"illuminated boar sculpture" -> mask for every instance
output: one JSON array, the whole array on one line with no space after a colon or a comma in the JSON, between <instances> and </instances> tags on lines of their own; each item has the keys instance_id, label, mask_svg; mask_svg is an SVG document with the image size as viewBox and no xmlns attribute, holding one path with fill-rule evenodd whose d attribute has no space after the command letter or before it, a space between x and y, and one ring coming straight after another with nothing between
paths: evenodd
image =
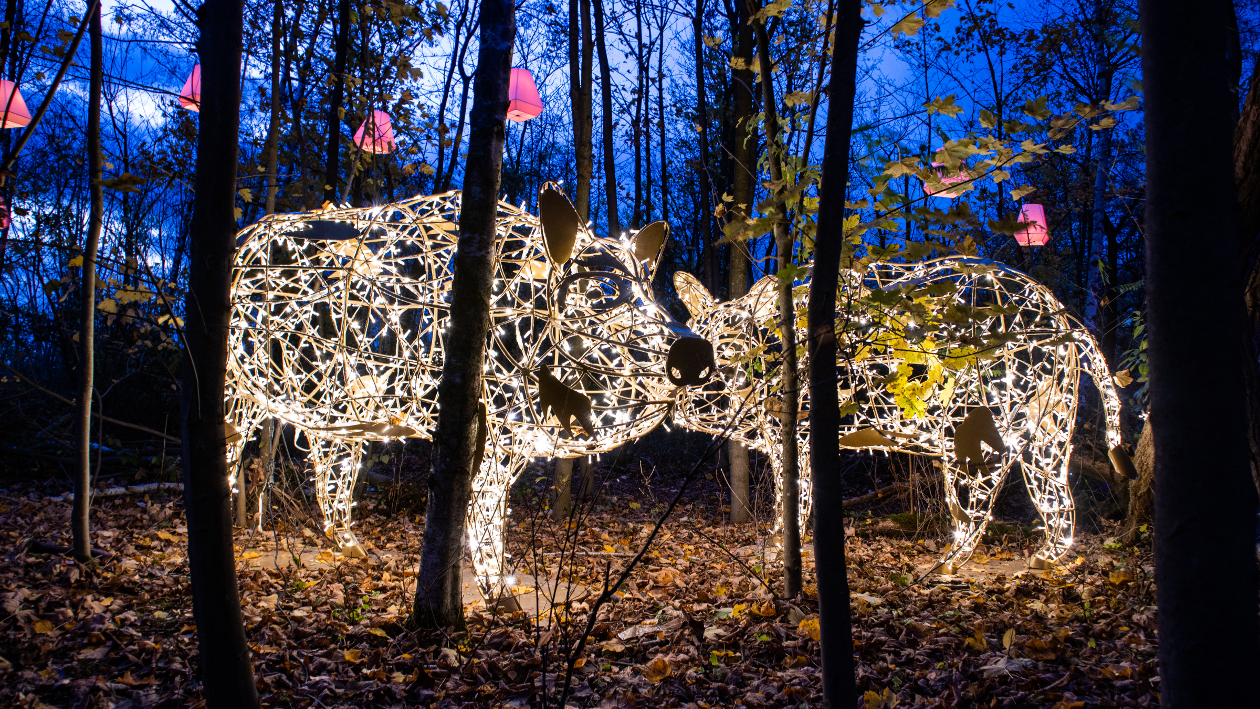
<instances>
[{"instance_id":1,"label":"illuminated boar sculpture","mask_svg":"<svg viewBox=\"0 0 1260 709\"><path fill-rule=\"evenodd\" d=\"M840 399L860 404L841 427L840 447L915 453L935 458L944 473L947 505L953 521L953 544L941 560L940 571L950 573L967 560L984 531L997 490L1010 468L1018 463L1046 529L1046 540L1029 565L1045 569L1069 549L1075 524L1067 471L1081 372L1089 374L1103 394L1111 459L1119 472L1134 477L1132 465L1120 446L1119 403L1108 368L1092 335L1067 314L1049 289L997 262L951 256L925 263L873 265L862 274L844 270L841 285L846 297L896 289L912 298L918 293L952 293L955 304L984 308L985 317L955 326L953 336L982 331L998 343L986 357L971 357L936 369L944 374L933 386L921 386L933 363L892 347L870 346L861 360L840 363ZM677 421L690 428L716 434L730 426L732 436L771 458L776 487L781 490L782 401L779 395L778 297L774 277L763 278L742 298L718 304L691 274L675 273L676 290L693 317L688 325L716 347L718 374L702 388L680 394ZM801 465L800 508L803 519L810 511L807 357L801 357L801 403L798 426ZM890 374L906 372L908 384L922 387L921 411L906 410L887 386ZM854 326L871 326L870 314L849 314ZM807 287L796 286L797 313L803 312ZM797 343L807 342L803 317L798 323ZM880 342L879 332L868 331L860 336L867 342Z\"/></svg>"},{"instance_id":2,"label":"illuminated boar sculpture","mask_svg":"<svg viewBox=\"0 0 1260 709\"><path fill-rule=\"evenodd\" d=\"M268 217L240 233L234 272L228 391L232 461L265 417L276 417L298 429L314 471L316 494L327 532L347 554L364 554L351 527L351 493L367 441L431 436L435 428L445 338L462 324L450 320L449 305L461 194L454 192L381 206ZM485 585L496 582L501 572L507 490L529 461L538 456L573 457L607 451L652 429L665 418L681 388L705 382L714 370L712 346L670 318L652 299L650 282L669 229L663 222L648 225L629 240L595 238L583 225L568 200L550 183L539 194L539 219L502 201L498 208L498 247L490 307L491 325L484 368L481 461L467 518L474 569Z\"/></svg>"}]
</instances>

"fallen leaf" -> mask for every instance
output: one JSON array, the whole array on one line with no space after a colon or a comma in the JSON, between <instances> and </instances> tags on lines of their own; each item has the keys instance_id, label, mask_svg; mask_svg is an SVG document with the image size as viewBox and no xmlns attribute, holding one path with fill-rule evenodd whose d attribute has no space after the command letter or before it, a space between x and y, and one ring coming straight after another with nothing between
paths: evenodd
<instances>
[{"instance_id":1,"label":"fallen leaf","mask_svg":"<svg viewBox=\"0 0 1260 709\"><path fill-rule=\"evenodd\" d=\"M818 618L812 618L801 621L798 627L798 632L809 637L816 642L820 642L820 626Z\"/></svg>"},{"instance_id":2,"label":"fallen leaf","mask_svg":"<svg viewBox=\"0 0 1260 709\"><path fill-rule=\"evenodd\" d=\"M343 654L344 660L348 662L355 663L360 662L361 652L359 649L346 649Z\"/></svg>"},{"instance_id":3,"label":"fallen leaf","mask_svg":"<svg viewBox=\"0 0 1260 709\"><path fill-rule=\"evenodd\" d=\"M643 676L647 679L654 682L658 682L668 677L672 676L672 668L668 660L663 657L657 657L648 664L645 668Z\"/></svg>"},{"instance_id":4,"label":"fallen leaf","mask_svg":"<svg viewBox=\"0 0 1260 709\"><path fill-rule=\"evenodd\" d=\"M37 620L33 626L35 632L39 634L46 634L51 632L54 627L50 621L44 620Z\"/></svg>"}]
</instances>

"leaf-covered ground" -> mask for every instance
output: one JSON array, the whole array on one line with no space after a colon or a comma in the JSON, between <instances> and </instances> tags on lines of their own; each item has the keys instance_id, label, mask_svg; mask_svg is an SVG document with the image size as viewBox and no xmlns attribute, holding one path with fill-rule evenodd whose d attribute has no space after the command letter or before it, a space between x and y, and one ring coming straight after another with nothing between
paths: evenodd
<instances>
[{"instance_id":1,"label":"leaf-covered ground","mask_svg":"<svg viewBox=\"0 0 1260 709\"><path fill-rule=\"evenodd\" d=\"M1147 550L1108 547L1101 536L1080 535L1071 563L1048 574L1021 570L1035 539L1008 527L984 546L967 574L949 578L927 574L937 542L903 530L893 518L855 521L849 552L859 683L867 707L1026 707L1153 706L1158 704L1152 560ZM310 529L296 525L281 533L238 533L240 587L259 685L266 706L368 707L521 707L556 706L566 664L595 594L541 617L508 616L470 607L467 632L415 633L406 624L424 520L416 516L366 509L357 529L373 551L369 559L345 559ZM181 707L199 704L196 644L187 576L186 535L179 498L124 496L100 500L93 511L94 545L108 554L85 566L57 553L36 553L29 543L68 544L69 502L50 502L46 487L10 486L0 497L0 532L6 539L0 577L0 705L28 707ZM764 707L819 705L820 679L812 557L806 555L806 599L776 598L781 582L770 541L751 526L724 525L715 506L699 502L675 511L647 559L601 614L575 667L569 706ZM560 576L597 593L607 573L616 574L652 527L661 502L625 491L594 506L580 525L555 524L527 499L516 503L508 542L521 575L516 590L528 594Z\"/></svg>"}]
</instances>

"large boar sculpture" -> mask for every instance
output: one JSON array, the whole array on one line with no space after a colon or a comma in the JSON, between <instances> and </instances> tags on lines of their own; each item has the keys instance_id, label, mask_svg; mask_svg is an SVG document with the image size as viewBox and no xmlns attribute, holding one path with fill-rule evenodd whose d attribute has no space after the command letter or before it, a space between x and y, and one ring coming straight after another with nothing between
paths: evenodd
<instances>
[{"instance_id":1,"label":"large boar sculpture","mask_svg":"<svg viewBox=\"0 0 1260 709\"><path fill-rule=\"evenodd\" d=\"M1062 556L1072 543L1074 508L1067 473L1081 372L1087 373L1102 392L1112 461L1118 471L1133 477L1133 466L1120 446L1119 401L1107 366L1092 335L1068 314L1049 289L1019 272L993 261L951 256L924 263L872 265L863 272L842 270L842 303L877 290L913 301L917 296L951 294L954 303L980 315L960 320L935 336L940 340L967 341L968 333L987 333L990 349L977 358L975 348L953 350L954 362L947 347L926 356L922 348L897 348L895 338L881 337L879 317L860 310L842 315L838 330L848 324L868 346L853 362L840 361L840 399L859 404L841 426L841 448L908 452L933 457L945 476L946 501L953 523L953 541L937 569L950 574L969 558L985 529L996 493L1010 468L1018 464L1046 530L1046 540L1029 565L1043 569ZM718 434L730 427L731 436L768 455L780 491L782 435L777 291L774 276L763 278L744 297L718 304L693 275L678 271L673 278L680 297L693 316L688 325L716 346L717 374L702 388L680 393L677 421L688 428ZM808 398L803 377L797 434L801 466L800 507L802 519L810 512ZM901 388L915 387L916 405L898 399L890 380ZM807 286L795 288L798 313L803 310ZM797 343L805 343L804 318L798 321ZM900 333L913 332L914 322L897 322ZM808 371L807 357L801 357L801 373Z\"/></svg>"},{"instance_id":2,"label":"large boar sculpture","mask_svg":"<svg viewBox=\"0 0 1260 709\"><path fill-rule=\"evenodd\" d=\"M380 206L268 217L240 233L234 271L228 390L230 421L237 435L228 453L233 460L264 417L275 417L297 428L313 468L315 488L327 532L348 555L364 553L351 527L351 493L367 441L432 436L438 416L437 392L447 334L463 325L450 319L449 304L461 195L453 192ZM549 183L539 194L539 218L501 201L498 208L498 251L490 307L491 323L482 387L484 443L467 519L474 569L486 584L495 582L501 572L507 491L529 460L540 456L575 457L609 450L652 429L666 417L681 388L704 383L714 371L713 348L653 303L650 282L669 230L663 221L647 226L629 239L598 239L589 232L565 196Z\"/></svg>"}]
</instances>

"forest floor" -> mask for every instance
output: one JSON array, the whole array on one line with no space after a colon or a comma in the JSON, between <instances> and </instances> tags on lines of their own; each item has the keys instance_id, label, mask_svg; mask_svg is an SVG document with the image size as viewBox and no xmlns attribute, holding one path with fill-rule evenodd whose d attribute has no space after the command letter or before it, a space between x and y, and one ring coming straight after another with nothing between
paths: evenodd
<instances>
[{"instance_id":1,"label":"forest floor","mask_svg":"<svg viewBox=\"0 0 1260 709\"><path fill-rule=\"evenodd\" d=\"M345 559L307 522L288 525L284 533L238 531L238 570L248 637L265 706L308 707L557 707L567 667L574 666L567 704L573 707L767 707L820 705L819 645L812 555L805 553L805 593L798 599L782 599L780 565L765 526L725 524L720 503L701 491L675 509L641 565L602 610L581 654L574 647L608 572L615 578L651 530L678 480L617 481L572 524L555 522L539 508L545 478L541 475L515 495L508 545L524 607L544 607L558 577L569 582L571 603L543 613L493 613L471 592L467 630L423 633L408 629L423 517L396 510L383 498L367 497L356 529L370 551L368 559ZM997 524L965 570L952 578L930 573L941 536L904 515L854 517L847 547L859 689L866 707L1073 707L1158 705L1153 570L1149 545L1122 549L1103 534L1078 534L1071 556L1053 571L1031 572L1023 561L1038 542L1026 524ZM94 545L107 553L91 564L75 564L67 555L37 552L31 541L66 546L69 501L50 502L47 486L14 484L0 494L0 533L6 540L0 576L0 705L27 707L93 707L121 709L198 706L200 697L181 498L177 494L104 498L93 507Z\"/></svg>"}]
</instances>

